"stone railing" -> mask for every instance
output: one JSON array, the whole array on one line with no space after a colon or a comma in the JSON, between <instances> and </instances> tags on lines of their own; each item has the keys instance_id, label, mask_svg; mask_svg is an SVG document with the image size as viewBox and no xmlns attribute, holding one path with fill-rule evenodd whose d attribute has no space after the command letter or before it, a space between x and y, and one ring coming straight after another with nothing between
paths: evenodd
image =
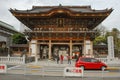
<instances>
[{"instance_id":1,"label":"stone railing","mask_svg":"<svg viewBox=\"0 0 120 80\"><path fill-rule=\"evenodd\" d=\"M97 58L98 60L103 62L106 63L119 63L120 61L120 59L116 58Z\"/></svg>"},{"instance_id":2,"label":"stone railing","mask_svg":"<svg viewBox=\"0 0 120 80\"><path fill-rule=\"evenodd\" d=\"M108 58L97 58L98 60L103 62L106 63L108 62Z\"/></svg>"},{"instance_id":3,"label":"stone railing","mask_svg":"<svg viewBox=\"0 0 120 80\"><path fill-rule=\"evenodd\" d=\"M0 63L7 64L25 64L25 56L21 57L12 57L9 56L5 57L0 57Z\"/></svg>"}]
</instances>

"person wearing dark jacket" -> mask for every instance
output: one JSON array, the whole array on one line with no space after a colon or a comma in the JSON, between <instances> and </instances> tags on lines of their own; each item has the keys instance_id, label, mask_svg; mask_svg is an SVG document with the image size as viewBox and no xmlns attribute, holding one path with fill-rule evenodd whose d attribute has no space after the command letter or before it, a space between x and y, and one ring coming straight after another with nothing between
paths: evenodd
<instances>
[{"instance_id":1,"label":"person wearing dark jacket","mask_svg":"<svg viewBox=\"0 0 120 80\"><path fill-rule=\"evenodd\" d=\"M59 63L59 59L60 61L58 53L56 57L57 63L58 65Z\"/></svg>"},{"instance_id":2,"label":"person wearing dark jacket","mask_svg":"<svg viewBox=\"0 0 120 80\"><path fill-rule=\"evenodd\" d=\"M71 64L71 58L69 54L68 54L67 58L68 60L68 64Z\"/></svg>"}]
</instances>

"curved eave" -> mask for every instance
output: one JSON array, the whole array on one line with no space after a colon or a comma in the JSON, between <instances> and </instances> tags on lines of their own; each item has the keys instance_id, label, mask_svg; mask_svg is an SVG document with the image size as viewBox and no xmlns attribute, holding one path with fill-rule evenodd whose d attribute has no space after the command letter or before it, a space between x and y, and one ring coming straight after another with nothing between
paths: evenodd
<instances>
[{"instance_id":1,"label":"curved eave","mask_svg":"<svg viewBox=\"0 0 120 80\"><path fill-rule=\"evenodd\" d=\"M18 19L22 22L26 25L30 27L30 26L34 26L29 24L30 23L24 23L23 21L25 20L23 19L37 18L47 18L55 15L56 14L61 14L59 15L63 14L66 14L71 17L76 18L97 18L100 20L96 23L95 23L93 27L90 28L94 28L95 27L100 23L107 17L108 17L113 10L113 9L100 10L96 11L98 10L93 10L93 12L75 12L74 10L74 12L68 9L58 8L60 9L55 8L57 9L53 9L47 12L33 13L28 13L30 12L25 13L21 12L23 11L10 9L10 12Z\"/></svg>"},{"instance_id":2,"label":"curved eave","mask_svg":"<svg viewBox=\"0 0 120 80\"><path fill-rule=\"evenodd\" d=\"M31 13L28 12L24 13L19 11L13 10L11 9L10 11L14 16L18 18L23 17L49 17L55 14L67 14L72 17L98 17L103 16L107 16L114 10L110 9L105 11L96 11L96 10L92 12L75 12L71 11L68 9L53 9L47 12Z\"/></svg>"}]
</instances>

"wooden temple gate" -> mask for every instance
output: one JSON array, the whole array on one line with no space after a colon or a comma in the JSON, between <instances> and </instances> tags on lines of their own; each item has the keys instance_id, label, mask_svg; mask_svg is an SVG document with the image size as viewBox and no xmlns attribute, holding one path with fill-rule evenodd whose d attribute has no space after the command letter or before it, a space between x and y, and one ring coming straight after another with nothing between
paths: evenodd
<instances>
[{"instance_id":1,"label":"wooden temple gate","mask_svg":"<svg viewBox=\"0 0 120 80\"><path fill-rule=\"evenodd\" d=\"M96 30L93 29L104 20L112 11L112 9L96 10L91 9L91 7L89 6L64 6L60 5L58 6L32 6L34 7L30 10L16 10L10 9L10 12L19 20L25 25L31 29L32 30L25 30L25 34L29 37L30 42L29 43L29 48L30 46L29 52L31 55L32 56L38 57L38 55L39 55L45 58L48 57L49 59L53 58L56 53L60 55L61 54L65 52L68 56L69 53L71 57L72 56L78 52L80 53L79 56L83 56L81 55L88 56L93 56L93 42L92 42L95 37L96 33ZM44 55L45 53L45 57Z\"/></svg>"}]
</instances>

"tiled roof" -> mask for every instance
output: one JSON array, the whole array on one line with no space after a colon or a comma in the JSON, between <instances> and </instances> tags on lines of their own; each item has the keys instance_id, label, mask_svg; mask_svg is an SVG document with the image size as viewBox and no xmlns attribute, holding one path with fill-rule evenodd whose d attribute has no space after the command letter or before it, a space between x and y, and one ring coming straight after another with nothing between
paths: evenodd
<instances>
[{"instance_id":1,"label":"tiled roof","mask_svg":"<svg viewBox=\"0 0 120 80\"><path fill-rule=\"evenodd\" d=\"M16 10L15 8L14 12L21 13L37 13L48 12L55 9L64 9L68 10L72 12L76 12L80 13L78 12L83 13L96 13L110 11L108 9L100 10L95 10L90 8L92 7L88 6L62 6L58 5L60 6L32 6L34 7L30 10ZM11 10L12 12L12 9ZM111 8L111 10L112 10L112 9Z\"/></svg>"},{"instance_id":2,"label":"tiled roof","mask_svg":"<svg viewBox=\"0 0 120 80\"><path fill-rule=\"evenodd\" d=\"M10 30L17 32L17 30L12 26L4 22L0 21L0 26L1 26Z\"/></svg>"}]
</instances>

